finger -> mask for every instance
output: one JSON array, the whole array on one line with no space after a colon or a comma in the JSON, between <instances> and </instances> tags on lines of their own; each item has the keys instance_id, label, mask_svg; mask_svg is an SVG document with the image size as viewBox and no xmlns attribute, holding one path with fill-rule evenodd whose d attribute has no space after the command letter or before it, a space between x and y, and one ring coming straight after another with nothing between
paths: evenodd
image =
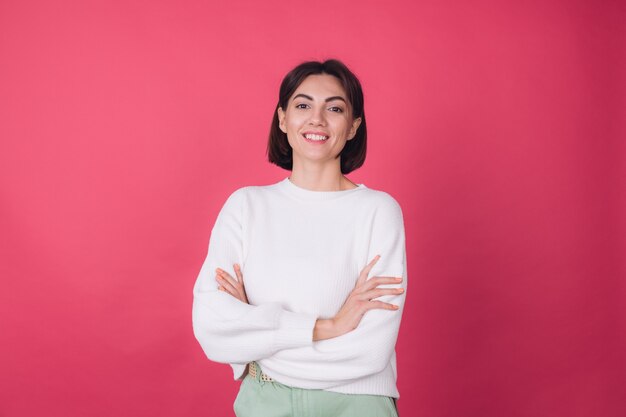
<instances>
[{"instance_id":1,"label":"finger","mask_svg":"<svg viewBox=\"0 0 626 417\"><path fill-rule=\"evenodd\" d=\"M243 274L241 270L241 268L239 264L235 264L234 266L236 274L240 284L241 284L241 292L244 299L246 303L248 302L243 279Z\"/></svg>"},{"instance_id":2,"label":"finger","mask_svg":"<svg viewBox=\"0 0 626 417\"><path fill-rule=\"evenodd\" d=\"M238 290L236 289L234 285L220 274L217 274L216 277L217 282L224 287L226 291L234 295L238 294Z\"/></svg>"},{"instance_id":3,"label":"finger","mask_svg":"<svg viewBox=\"0 0 626 417\"><path fill-rule=\"evenodd\" d=\"M221 277L223 277L231 285L235 292L234 295L238 298L242 300L246 299L245 292L243 287L243 283L238 280L234 278L227 272L218 268L218 271ZM236 267L235 271L237 275Z\"/></svg>"},{"instance_id":4,"label":"finger","mask_svg":"<svg viewBox=\"0 0 626 417\"><path fill-rule=\"evenodd\" d=\"M380 285L389 284L398 284L402 282L402 277L378 277L378 276L370 279L365 282L359 290L363 292L374 288Z\"/></svg>"},{"instance_id":5,"label":"finger","mask_svg":"<svg viewBox=\"0 0 626 417\"><path fill-rule=\"evenodd\" d=\"M223 270L218 268L217 271L217 272L220 276L226 280L235 288L237 288L239 285L238 281L232 277L229 273Z\"/></svg>"},{"instance_id":6,"label":"finger","mask_svg":"<svg viewBox=\"0 0 626 417\"><path fill-rule=\"evenodd\" d=\"M244 300L247 304L247 298L245 292L245 290L243 280L243 275L240 268L239 264L234 264L233 267L236 275L237 283L238 284L236 287L239 293L240 299Z\"/></svg>"},{"instance_id":7,"label":"finger","mask_svg":"<svg viewBox=\"0 0 626 417\"><path fill-rule=\"evenodd\" d=\"M221 286L218 286L218 291L220 291L230 295L236 298L237 296L228 290L223 286L219 285Z\"/></svg>"},{"instance_id":8,"label":"finger","mask_svg":"<svg viewBox=\"0 0 626 417\"><path fill-rule=\"evenodd\" d=\"M241 271L240 267L238 264L234 264L234 268L236 276L237 279L239 283L243 285L243 275Z\"/></svg>"},{"instance_id":9,"label":"finger","mask_svg":"<svg viewBox=\"0 0 626 417\"><path fill-rule=\"evenodd\" d=\"M378 288L363 293L358 296L358 299L365 300L370 300L386 295L399 295L405 292L403 288Z\"/></svg>"},{"instance_id":10,"label":"finger","mask_svg":"<svg viewBox=\"0 0 626 417\"><path fill-rule=\"evenodd\" d=\"M375 309L395 310L399 310L399 306L394 304L382 302L383 301L374 300L376 301L369 301L365 307L366 310Z\"/></svg>"},{"instance_id":11,"label":"finger","mask_svg":"<svg viewBox=\"0 0 626 417\"><path fill-rule=\"evenodd\" d=\"M367 280L367 277L369 273L380 257L380 255L376 255L371 262L366 265L361 272L357 281L356 285L358 286L360 285Z\"/></svg>"}]
</instances>

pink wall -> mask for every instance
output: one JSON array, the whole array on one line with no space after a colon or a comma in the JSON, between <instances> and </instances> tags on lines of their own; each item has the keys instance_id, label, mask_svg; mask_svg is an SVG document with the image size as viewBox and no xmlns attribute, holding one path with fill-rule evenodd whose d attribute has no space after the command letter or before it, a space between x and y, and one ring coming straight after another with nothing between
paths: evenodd
<instances>
[{"instance_id":1,"label":"pink wall","mask_svg":"<svg viewBox=\"0 0 626 417\"><path fill-rule=\"evenodd\" d=\"M358 74L364 84L370 141L367 164L350 178L390 193L402 204L406 221L410 287L398 348L401 417L590 416L626 416L626 309L625 74L626 9L620 1L335 2L229 1L216 5L206 1L42 1L4 0L0 5L0 416L229 416L238 387L227 366L208 362L193 336L191 326L191 289L205 254L211 226L228 193L243 185L275 183L288 173L265 162L266 135L283 73L303 60L340 57Z\"/></svg>"}]
</instances>

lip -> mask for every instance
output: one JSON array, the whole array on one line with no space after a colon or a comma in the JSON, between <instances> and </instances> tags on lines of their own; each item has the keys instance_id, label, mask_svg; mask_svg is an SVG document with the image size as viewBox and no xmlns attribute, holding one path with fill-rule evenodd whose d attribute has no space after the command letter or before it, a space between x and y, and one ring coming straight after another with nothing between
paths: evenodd
<instances>
[{"instance_id":1,"label":"lip","mask_svg":"<svg viewBox=\"0 0 626 417\"><path fill-rule=\"evenodd\" d=\"M302 136L304 140L308 143L310 143L316 145L321 145L327 142L330 137L327 133L323 132L315 131L307 131L302 133ZM307 134L312 134L317 135L324 136L328 139L324 140L317 141L315 140L311 140L307 138L306 137Z\"/></svg>"},{"instance_id":2,"label":"lip","mask_svg":"<svg viewBox=\"0 0 626 417\"><path fill-rule=\"evenodd\" d=\"M304 131L306 132L302 132L303 137L304 136L308 134L312 134L329 137L329 134L325 132L319 131Z\"/></svg>"}]
</instances>

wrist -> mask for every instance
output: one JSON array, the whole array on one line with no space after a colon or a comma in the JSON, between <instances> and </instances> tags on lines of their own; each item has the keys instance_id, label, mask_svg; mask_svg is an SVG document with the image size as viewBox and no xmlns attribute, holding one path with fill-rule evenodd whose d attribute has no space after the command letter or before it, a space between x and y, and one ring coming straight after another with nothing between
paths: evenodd
<instances>
[{"instance_id":1,"label":"wrist","mask_svg":"<svg viewBox=\"0 0 626 417\"><path fill-rule=\"evenodd\" d=\"M317 319L314 327L313 334L313 341L316 341L328 339L335 337L334 326L334 321L331 319Z\"/></svg>"}]
</instances>

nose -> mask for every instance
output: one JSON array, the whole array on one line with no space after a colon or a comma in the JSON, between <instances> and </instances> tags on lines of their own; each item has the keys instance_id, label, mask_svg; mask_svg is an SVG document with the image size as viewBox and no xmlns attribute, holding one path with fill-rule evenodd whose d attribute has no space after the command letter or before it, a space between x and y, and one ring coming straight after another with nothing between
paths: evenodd
<instances>
[{"instance_id":1,"label":"nose","mask_svg":"<svg viewBox=\"0 0 626 417\"><path fill-rule=\"evenodd\" d=\"M320 107L320 108L315 109L315 107L311 113L311 116L309 120L309 124L312 125L318 125L325 126L326 122L325 120L323 108Z\"/></svg>"}]
</instances>

